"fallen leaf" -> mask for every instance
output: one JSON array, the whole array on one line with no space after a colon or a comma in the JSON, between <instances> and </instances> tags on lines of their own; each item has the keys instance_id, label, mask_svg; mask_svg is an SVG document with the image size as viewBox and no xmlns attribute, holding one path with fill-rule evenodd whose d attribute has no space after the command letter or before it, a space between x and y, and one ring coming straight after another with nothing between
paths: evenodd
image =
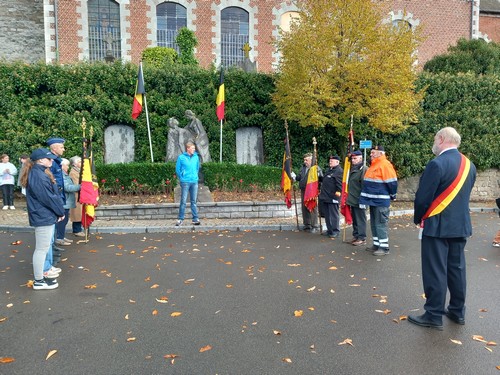
<instances>
[{"instance_id":1,"label":"fallen leaf","mask_svg":"<svg viewBox=\"0 0 500 375\"><path fill-rule=\"evenodd\" d=\"M160 299L156 298L155 299L157 302L162 303L168 303L168 297L164 296L160 297Z\"/></svg>"},{"instance_id":2,"label":"fallen leaf","mask_svg":"<svg viewBox=\"0 0 500 375\"><path fill-rule=\"evenodd\" d=\"M316 288L316 286L314 286L306 290L309 292L311 292L315 290Z\"/></svg>"},{"instance_id":3,"label":"fallen leaf","mask_svg":"<svg viewBox=\"0 0 500 375\"><path fill-rule=\"evenodd\" d=\"M485 308L481 308L480 310L479 308L479 312L487 312L489 311Z\"/></svg>"},{"instance_id":4,"label":"fallen leaf","mask_svg":"<svg viewBox=\"0 0 500 375\"><path fill-rule=\"evenodd\" d=\"M459 340L450 339L450 341L458 345L462 345L462 342Z\"/></svg>"},{"instance_id":5,"label":"fallen leaf","mask_svg":"<svg viewBox=\"0 0 500 375\"><path fill-rule=\"evenodd\" d=\"M489 346L497 346L497 343L492 341L490 341L486 344Z\"/></svg>"},{"instance_id":6,"label":"fallen leaf","mask_svg":"<svg viewBox=\"0 0 500 375\"><path fill-rule=\"evenodd\" d=\"M234 286L231 284L226 284L226 288L231 288Z\"/></svg>"},{"instance_id":7,"label":"fallen leaf","mask_svg":"<svg viewBox=\"0 0 500 375\"><path fill-rule=\"evenodd\" d=\"M316 309L313 307L308 307L308 310L313 311Z\"/></svg>"},{"instance_id":8,"label":"fallen leaf","mask_svg":"<svg viewBox=\"0 0 500 375\"><path fill-rule=\"evenodd\" d=\"M484 338L485 337L478 335L473 335L472 338L474 341L484 342L482 343L487 343L486 339L485 341Z\"/></svg>"},{"instance_id":9,"label":"fallen leaf","mask_svg":"<svg viewBox=\"0 0 500 375\"><path fill-rule=\"evenodd\" d=\"M294 312L294 316L297 317L301 317L303 314L303 310L295 310Z\"/></svg>"},{"instance_id":10,"label":"fallen leaf","mask_svg":"<svg viewBox=\"0 0 500 375\"><path fill-rule=\"evenodd\" d=\"M169 315L172 317L177 317L182 315L182 312L173 312Z\"/></svg>"},{"instance_id":11,"label":"fallen leaf","mask_svg":"<svg viewBox=\"0 0 500 375\"><path fill-rule=\"evenodd\" d=\"M346 345L346 344L354 347L353 342L352 344L352 339L346 338L345 340L337 344L340 345Z\"/></svg>"},{"instance_id":12,"label":"fallen leaf","mask_svg":"<svg viewBox=\"0 0 500 375\"><path fill-rule=\"evenodd\" d=\"M282 358L282 361L288 363L292 363L292 360L289 358Z\"/></svg>"},{"instance_id":13,"label":"fallen leaf","mask_svg":"<svg viewBox=\"0 0 500 375\"><path fill-rule=\"evenodd\" d=\"M498 366L494 367L498 370L500 370L500 365Z\"/></svg>"},{"instance_id":14,"label":"fallen leaf","mask_svg":"<svg viewBox=\"0 0 500 375\"><path fill-rule=\"evenodd\" d=\"M7 317L3 317L1 318L0 319L0 323L1 323L5 322L8 318Z\"/></svg>"},{"instance_id":15,"label":"fallen leaf","mask_svg":"<svg viewBox=\"0 0 500 375\"><path fill-rule=\"evenodd\" d=\"M273 330L273 333L276 335L281 335L281 331L277 330Z\"/></svg>"},{"instance_id":16,"label":"fallen leaf","mask_svg":"<svg viewBox=\"0 0 500 375\"><path fill-rule=\"evenodd\" d=\"M407 316L403 315L399 317L399 320L404 321L402 320L407 320Z\"/></svg>"},{"instance_id":17,"label":"fallen leaf","mask_svg":"<svg viewBox=\"0 0 500 375\"><path fill-rule=\"evenodd\" d=\"M294 264L287 264L287 266L292 267L298 267L302 265L297 263L296 263Z\"/></svg>"},{"instance_id":18,"label":"fallen leaf","mask_svg":"<svg viewBox=\"0 0 500 375\"><path fill-rule=\"evenodd\" d=\"M128 339L127 337L127 342L132 342L136 341L136 337L129 337Z\"/></svg>"},{"instance_id":19,"label":"fallen leaf","mask_svg":"<svg viewBox=\"0 0 500 375\"><path fill-rule=\"evenodd\" d=\"M491 353L492 352L494 351L492 349L488 347L484 347L485 349Z\"/></svg>"},{"instance_id":20,"label":"fallen leaf","mask_svg":"<svg viewBox=\"0 0 500 375\"><path fill-rule=\"evenodd\" d=\"M176 354L167 354L163 357L167 359L177 358L180 357Z\"/></svg>"},{"instance_id":21,"label":"fallen leaf","mask_svg":"<svg viewBox=\"0 0 500 375\"><path fill-rule=\"evenodd\" d=\"M362 285L358 284L349 284L349 286L354 287L358 287Z\"/></svg>"},{"instance_id":22,"label":"fallen leaf","mask_svg":"<svg viewBox=\"0 0 500 375\"><path fill-rule=\"evenodd\" d=\"M92 285L87 285L83 287L86 289L94 289L96 288L96 284L90 284Z\"/></svg>"},{"instance_id":23,"label":"fallen leaf","mask_svg":"<svg viewBox=\"0 0 500 375\"><path fill-rule=\"evenodd\" d=\"M156 309L152 311L152 315L154 316L158 315L158 311Z\"/></svg>"},{"instance_id":24,"label":"fallen leaf","mask_svg":"<svg viewBox=\"0 0 500 375\"><path fill-rule=\"evenodd\" d=\"M13 303L10 303L5 306L8 308L9 308L13 307Z\"/></svg>"},{"instance_id":25,"label":"fallen leaf","mask_svg":"<svg viewBox=\"0 0 500 375\"><path fill-rule=\"evenodd\" d=\"M153 285L149 288L154 289L159 287L159 284L155 284Z\"/></svg>"},{"instance_id":26,"label":"fallen leaf","mask_svg":"<svg viewBox=\"0 0 500 375\"><path fill-rule=\"evenodd\" d=\"M200 349L199 351L200 353L211 350L213 348L209 345L207 345L201 348Z\"/></svg>"},{"instance_id":27,"label":"fallen leaf","mask_svg":"<svg viewBox=\"0 0 500 375\"><path fill-rule=\"evenodd\" d=\"M128 320L129 318L129 314L126 314L125 316L125 320Z\"/></svg>"},{"instance_id":28,"label":"fallen leaf","mask_svg":"<svg viewBox=\"0 0 500 375\"><path fill-rule=\"evenodd\" d=\"M129 299L129 302L132 303L136 303L136 301L131 299Z\"/></svg>"},{"instance_id":29,"label":"fallen leaf","mask_svg":"<svg viewBox=\"0 0 500 375\"><path fill-rule=\"evenodd\" d=\"M188 279L184 281L185 284L189 284L194 281L195 281L194 277L193 279Z\"/></svg>"},{"instance_id":30,"label":"fallen leaf","mask_svg":"<svg viewBox=\"0 0 500 375\"><path fill-rule=\"evenodd\" d=\"M47 360L51 357L57 353L57 349L56 351L55 349L50 351L49 352L46 357L46 361Z\"/></svg>"},{"instance_id":31,"label":"fallen leaf","mask_svg":"<svg viewBox=\"0 0 500 375\"><path fill-rule=\"evenodd\" d=\"M123 282L123 280L118 279L117 281L116 279L116 284L119 284Z\"/></svg>"},{"instance_id":32,"label":"fallen leaf","mask_svg":"<svg viewBox=\"0 0 500 375\"><path fill-rule=\"evenodd\" d=\"M15 361L16 360L12 357L0 357L0 363L11 363Z\"/></svg>"},{"instance_id":33,"label":"fallen leaf","mask_svg":"<svg viewBox=\"0 0 500 375\"><path fill-rule=\"evenodd\" d=\"M332 266L327 269L331 270L335 270L339 269L335 266Z\"/></svg>"}]
</instances>

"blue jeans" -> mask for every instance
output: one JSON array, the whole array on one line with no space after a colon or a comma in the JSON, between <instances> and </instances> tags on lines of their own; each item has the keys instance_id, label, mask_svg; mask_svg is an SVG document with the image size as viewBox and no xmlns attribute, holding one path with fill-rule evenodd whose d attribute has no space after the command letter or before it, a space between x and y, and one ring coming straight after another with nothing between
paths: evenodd
<instances>
[{"instance_id":1,"label":"blue jeans","mask_svg":"<svg viewBox=\"0 0 500 375\"><path fill-rule=\"evenodd\" d=\"M190 202L191 210L193 221L199 221L198 214L197 205L196 205L198 189L198 183L186 183L180 182L181 190L181 198L179 210L178 220L184 220L188 192L190 196Z\"/></svg>"},{"instance_id":2,"label":"blue jeans","mask_svg":"<svg viewBox=\"0 0 500 375\"><path fill-rule=\"evenodd\" d=\"M48 254L52 251L51 247L54 237L54 229L55 225L45 226L35 227L35 249L33 255L33 271L35 280L39 280L43 279L44 263L46 263Z\"/></svg>"},{"instance_id":3,"label":"blue jeans","mask_svg":"<svg viewBox=\"0 0 500 375\"><path fill-rule=\"evenodd\" d=\"M81 221L77 222L72 222L72 232L74 233L78 233L83 231L82 225Z\"/></svg>"}]
</instances>

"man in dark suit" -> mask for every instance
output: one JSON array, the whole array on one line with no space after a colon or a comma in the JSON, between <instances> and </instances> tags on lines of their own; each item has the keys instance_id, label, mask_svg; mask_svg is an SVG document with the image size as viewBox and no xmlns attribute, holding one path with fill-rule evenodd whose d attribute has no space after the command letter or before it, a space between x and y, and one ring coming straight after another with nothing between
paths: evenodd
<instances>
[{"instance_id":1,"label":"man in dark suit","mask_svg":"<svg viewBox=\"0 0 500 375\"><path fill-rule=\"evenodd\" d=\"M461 325L465 324L466 268L464 250L467 239L472 233L472 228L469 210L470 194L476 179L476 169L473 163L457 150L462 139L454 128L446 127L436 133L432 150L437 157L428 163L421 177L414 203L414 223L421 226L421 252L423 285L426 297L425 314L418 316L408 315L408 321L419 326L434 328L439 330L443 330L442 315L446 315L453 322ZM450 293L450 300L446 310L445 308L447 289Z\"/></svg>"}]
</instances>

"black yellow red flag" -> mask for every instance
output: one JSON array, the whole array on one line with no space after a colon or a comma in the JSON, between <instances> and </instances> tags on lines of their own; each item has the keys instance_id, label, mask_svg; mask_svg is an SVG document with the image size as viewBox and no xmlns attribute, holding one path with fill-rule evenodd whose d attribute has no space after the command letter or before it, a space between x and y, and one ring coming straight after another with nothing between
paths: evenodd
<instances>
[{"instance_id":1,"label":"black yellow red flag","mask_svg":"<svg viewBox=\"0 0 500 375\"><path fill-rule=\"evenodd\" d=\"M143 99L144 101L143 95L145 94L144 81L142 66L142 62L139 66L138 75L136 86L135 96L134 96L132 112L132 119L137 119L138 115L139 116L143 109Z\"/></svg>"},{"instance_id":2,"label":"black yellow red flag","mask_svg":"<svg viewBox=\"0 0 500 375\"><path fill-rule=\"evenodd\" d=\"M284 194L284 198L287 208L291 208L292 203L291 200L291 190L292 186L291 169L291 156L288 135L287 133L285 141L285 149L283 159L282 174L281 183L281 187Z\"/></svg>"},{"instance_id":3,"label":"black yellow red flag","mask_svg":"<svg viewBox=\"0 0 500 375\"><path fill-rule=\"evenodd\" d=\"M224 70L222 66L221 68L220 75L220 79L217 97L216 100L216 114L219 121L223 120L225 115L225 95L224 74Z\"/></svg>"},{"instance_id":4,"label":"black yellow red flag","mask_svg":"<svg viewBox=\"0 0 500 375\"><path fill-rule=\"evenodd\" d=\"M84 139L83 146L81 170L80 171L80 183L81 187L79 195L79 201L82 205L82 226L87 229L95 219L95 209L98 205L99 195L97 177L96 177L91 144L91 140Z\"/></svg>"},{"instance_id":5,"label":"black yellow red flag","mask_svg":"<svg viewBox=\"0 0 500 375\"><path fill-rule=\"evenodd\" d=\"M342 187L341 197L340 212L344 217L346 224L352 224L352 215L349 207L346 202L348 194L348 186L350 169L351 165L350 158L354 145L354 137L352 127L351 128L348 135L348 140L347 153L345 158L343 174Z\"/></svg>"}]
</instances>

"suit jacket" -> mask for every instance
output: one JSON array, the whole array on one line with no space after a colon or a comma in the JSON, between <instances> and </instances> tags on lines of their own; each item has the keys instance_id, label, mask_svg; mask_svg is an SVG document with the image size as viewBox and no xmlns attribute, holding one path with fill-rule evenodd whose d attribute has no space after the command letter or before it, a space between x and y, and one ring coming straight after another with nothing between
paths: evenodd
<instances>
[{"instance_id":1,"label":"suit jacket","mask_svg":"<svg viewBox=\"0 0 500 375\"><path fill-rule=\"evenodd\" d=\"M426 219L424 223L423 234L430 237L453 238L458 238L469 237L472 233L472 228L469 210L469 203L471 191L475 182L476 176L476 167L471 163L469 173L462 187L456 196L442 212ZM461 161L461 155L457 149L449 149L442 153L437 157L428 163L420 179L419 187L416 193L414 204L414 223L419 224L431 204L453 181L457 176Z\"/></svg>"}]
</instances>

